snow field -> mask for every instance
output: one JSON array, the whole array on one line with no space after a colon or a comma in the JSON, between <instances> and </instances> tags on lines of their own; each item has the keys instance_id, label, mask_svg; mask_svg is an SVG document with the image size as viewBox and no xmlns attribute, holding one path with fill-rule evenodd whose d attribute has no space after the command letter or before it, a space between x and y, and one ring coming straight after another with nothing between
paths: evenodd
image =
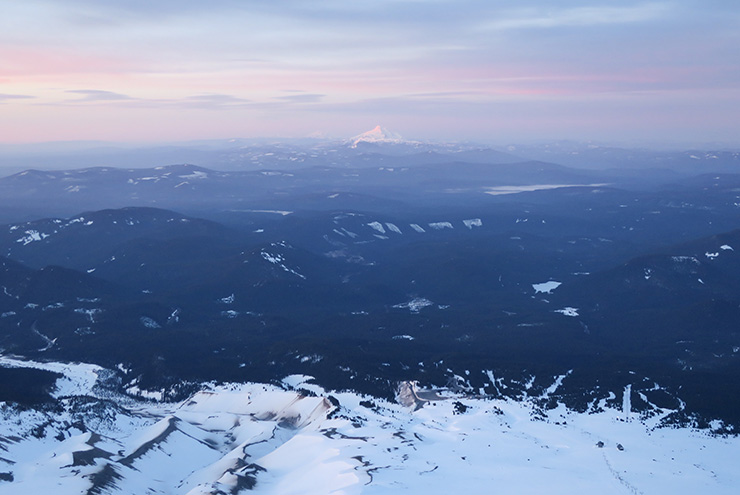
<instances>
[{"instance_id":1,"label":"snow field","mask_svg":"<svg viewBox=\"0 0 740 495\"><path fill-rule=\"evenodd\" d=\"M642 420L628 400L629 387L623 391L621 409L591 415L571 412L562 405L544 412L531 402L465 397L432 400L419 410L349 392L331 392L341 406L335 409L324 390L305 375L292 375L281 382L290 390L264 384L204 384L204 390L179 404L129 401L111 420L86 421L87 432L73 425L78 413L69 408L56 415L2 406L0 420L0 472L12 472L13 481L0 481L0 494L35 493L76 494L88 492L99 474L108 468L118 476L110 485L98 487L102 494L128 495L154 493L199 495L235 491L260 494L368 494L533 493L566 494L596 492L602 494L735 494L740 482L736 461L740 452L740 438L715 436L687 428L654 428L659 419ZM80 395L92 390L88 364L24 363L28 365L50 366L64 371ZM308 398L291 389L308 387L319 396ZM552 394L566 375L558 376L544 395ZM5 359L2 363L19 365L18 360Z\"/></svg>"}]
</instances>

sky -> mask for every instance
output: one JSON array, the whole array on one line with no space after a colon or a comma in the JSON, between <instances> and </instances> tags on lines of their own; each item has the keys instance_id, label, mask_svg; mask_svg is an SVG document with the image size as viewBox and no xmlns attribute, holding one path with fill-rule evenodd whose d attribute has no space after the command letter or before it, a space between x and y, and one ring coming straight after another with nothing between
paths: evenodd
<instances>
[{"instance_id":1,"label":"sky","mask_svg":"<svg viewBox=\"0 0 740 495\"><path fill-rule=\"evenodd\" d=\"M125 142L157 142L248 137L347 137L381 125L411 139L522 142L553 139L597 140L607 142L717 142L740 146L740 3L735 0L595 1L497 0L177 0L0 0L0 143L94 140Z\"/></svg>"}]
</instances>

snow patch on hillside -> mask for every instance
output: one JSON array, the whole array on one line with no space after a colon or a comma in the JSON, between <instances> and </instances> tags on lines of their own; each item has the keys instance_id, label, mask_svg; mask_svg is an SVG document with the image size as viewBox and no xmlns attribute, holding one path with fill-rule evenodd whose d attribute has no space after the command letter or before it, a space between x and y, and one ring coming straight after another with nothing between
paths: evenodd
<instances>
[{"instance_id":1,"label":"snow patch on hillside","mask_svg":"<svg viewBox=\"0 0 740 495\"><path fill-rule=\"evenodd\" d=\"M480 218L476 218L474 219L469 219L463 220L464 225L469 229L473 230L473 227L482 227L483 224L481 219Z\"/></svg>"},{"instance_id":2,"label":"snow patch on hillside","mask_svg":"<svg viewBox=\"0 0 740 495\"><path fill-rule=\"evenodd\" d=\"M437 230L442 230L446 228L450 229L454 228L451 222L445 222L447 221L443 222L433 222L428 224L430 228Z\"/></svg>"},{"instance_id":3,"label":"snow patch on hillside","mask_svg":"<svg viewBox=\"0 0 740 495\"><path fill-rule=\"evenodd\" d=\"M433 305L433 302L425 298L416 297L411 300L407 302L394 305L393 308L404 309L409 309L413 313L418 313L422 309Z\"/></svg>"},{"instance_id":4,"label":"snow patch on hillside","mask_svg":"<svg viewBox=\"0 0 740 495\"><path fill-rule=\"evenodd\" d=\"M64 375L56 381L54 391L51 395L56 398L61 397L86 395L96 396L93 390L101 374L105 374L106 370L99 366L90 364L78 363L40 362L13 357L0 355L0 366L14 368L31 368L48 371Z\"/></svg>"},{"instance_id":5,"label":"snow patch on hillside","mask_svg":"<svg viewBox=\"0 0 740 495\"><path fill-rule=\"evenodd\" d=\"M561 282L553 281L550 281L536 284L532 284L533 289L535 290L535 294L541 293L550 294L562 284Z\"/></svg>"},{"instance_id":6,"label":"snow patch on hillside","mask_svg":"<svg viewBox=\"0 0 740 495\"><path fill-rule=\"evenodd\" d=\"M559 313L560 313L566 316L572 317L576 317L579 316L578 309L578 308L569 307L565 307L565 308L553 311Z\"/></svg>"},{"instance_id":7,"label":"snow patch on hillside","mask_svg":"<svg viewBox=\"0 0 740 495\"><path fill-rule=\"evenodd\" d=\"M375 221L367 224L367 225L381 234L385 234L386 232L385 228L384 227L380 222Z\"/></svg>"},{"instance_id":8,"label":"snow patch on hillside","mask_svg":"<svg viewBox=\"0 0 740 495\"><path fill-rule=\"evenodd\" d=\"M263 259L279 267L284 271L295 275L300 278L305 280L306 276L293 269L288 267L285 263L286 259L282 254L272 254L268 252L263 250L260 254Z\"/></svg>"},{"instance_id":9,"label":"snow patch on hillside","mask_svg":"<svg viewBox=\"0 0 740 495\"><path fill-rule=\"evenodd\" d=\"M15 242L21 243L24 245L31 244L29 243L40 241L49 237L49 234L41 233L36 230L27 230L23 233L27 234L19 239Z\"/></svg>"},{"instance_id":10,"label":"snow patch on hillside","mask_svg":"<svg viewBox=\"0 0 740 495\"><path fill-rule=\"evenodd\" d=\"M386 226L389 231L394 232L398 234L402 234L401 230L395 225L396 224L386 222Z\"/></svg>"}]
</instances>

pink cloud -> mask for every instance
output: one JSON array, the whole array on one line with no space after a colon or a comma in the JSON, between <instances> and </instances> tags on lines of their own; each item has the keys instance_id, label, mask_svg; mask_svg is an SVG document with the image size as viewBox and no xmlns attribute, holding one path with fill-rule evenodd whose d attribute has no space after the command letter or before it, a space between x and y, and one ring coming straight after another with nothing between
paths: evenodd
<instances>
[{"instance_id":1,"label":"pink cloud","mask_svg":"<svg viewBox=\"0 0 740 495\"><path fill-rule=\"evenodd\" d=\"M0 47L0 57L3 61L0 71L0 77L9 79L14 78L33 79L45 76L53 76L57 77L73 74L120 74L133 69L134 65L124 58L113 55L109 56L102 56L86 54L65 50L53 50L29 48L16 48Z\"/></svg>"}]
</instances>

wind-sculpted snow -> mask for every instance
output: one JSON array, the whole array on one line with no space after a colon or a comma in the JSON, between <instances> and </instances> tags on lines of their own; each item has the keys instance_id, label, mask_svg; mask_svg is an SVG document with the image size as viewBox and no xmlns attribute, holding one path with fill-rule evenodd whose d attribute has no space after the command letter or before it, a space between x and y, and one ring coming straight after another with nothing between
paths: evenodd
<instances>
[{"instance_id":1,"label":"wind-sculpted snow","mask_svg":"<svg viewBox=\"0 0 740 495\"><path fill-rule=\"evenodd\" d=\"M3 404L0 410L0 494L32 493L138 495L146 492L190 495L251 493L262 494L414 494L484 493L495 488L497 493L734 494L740 478L735 462L740 450L740 438L714 436L692 429L658 428L669 409L650 416L632 411L629 401L630 387L624 388L622 407L593 414L574 413L561 405L545 411L536 404L557 388L566 376L558 376L543 396L531 401L495 400L438 390L425 390L410 382L405 385L407 406L349 392L326 392L305 375L288 376L280 386L259 384L203 384L203 390L179 403L143 402L120 396L115 402L81 397L91 392L87 371L102 369L88 365L26 362L27 367L50 366L79 381L77 396L60 401L57 410L34 411ZM21 359L4 359L4 364L20 365Z\"/></svg>"}]
</instances>

